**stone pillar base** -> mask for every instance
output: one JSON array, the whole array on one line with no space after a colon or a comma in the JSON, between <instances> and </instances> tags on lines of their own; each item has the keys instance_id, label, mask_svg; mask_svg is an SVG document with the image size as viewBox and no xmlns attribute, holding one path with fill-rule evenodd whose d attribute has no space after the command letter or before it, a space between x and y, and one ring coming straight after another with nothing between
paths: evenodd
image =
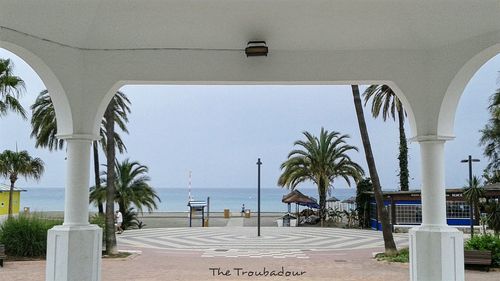
<instances>
[{"instance_id":1,"label":"stone pillar base","mask_svg":"<svg viewBox=\"0 0 500 281\"><path fill-rule=\"evenodd\" d=\"M463 233L456 229L446 226L422 226L413 228L409 231L410 241L410 271L411 281L464 281L464 261L463 238Z\"/></svg>"},{"instance_id":2,"label":"stone pillar base","mask_svg":"<svg viewBox=\"0 0 500 281\"><path fill-rule=\"evenodd\" d=\"M54 227L48 231L47 246L47 254L46 281L65 281L76 280L99 281L100 279L102 244L102 229L95 225L77 226L67 226L63 225Z\"/></svg>"}]
</instances>

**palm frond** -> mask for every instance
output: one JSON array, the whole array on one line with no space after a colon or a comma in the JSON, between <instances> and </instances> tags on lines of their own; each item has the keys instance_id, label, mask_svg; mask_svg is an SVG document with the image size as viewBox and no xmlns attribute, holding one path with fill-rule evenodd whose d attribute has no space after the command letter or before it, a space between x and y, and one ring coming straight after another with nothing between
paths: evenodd
<instances>
[{"instance_id":1,"label":"palm frond","mask_svg":"<svg viewBox=\"0 0 500 281\"><path fill-rule=\"evenodd\" d=\"M25 83L20 77L13 75L13 70L14 66L10 59L0 59L0 116L5 116L9 110L20 115L23 119L27 119L26 111L22 106L18 100L24 92L25 88Z\"/></svg>"},{"instance_id":2,"label":"palm frond","mask_svg":"<svg viewBox=\"0 0 500 281\"><path fill-rule=\"evenodd\" d=\"M147 166L143 165L136 161L132 161L126 159L121 162L117 161L115 165L116 176L115 189L116 187L115 199L118 204L128 209L132 205L141 212L145 209L150 212L158 208L158 204L161 200L152 186L149 185L150 178L147 174L149 170ZM104 191L91 188L91 202L98 202L98 200L106 199L105 186L106 182L104 178L102 188Z\"/></svg>"}]
</instances>

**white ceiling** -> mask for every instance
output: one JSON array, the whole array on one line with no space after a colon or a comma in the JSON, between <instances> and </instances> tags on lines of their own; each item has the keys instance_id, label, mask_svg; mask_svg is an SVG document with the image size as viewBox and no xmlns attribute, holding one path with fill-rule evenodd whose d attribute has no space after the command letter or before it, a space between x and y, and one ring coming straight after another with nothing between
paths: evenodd
<instances>
[{"instance_id":1,"label":"white ceiling","mask_svg":"<svg viewBox=\"0 0 500 281\"><path fill-rule=\"evenodd\" d=\"M500 31L500 0L346 0L342 1L322 0L108 0L44 0L28 0L18 1L0 0L0 25L61 43L83 48L197 48L220 49L243 49L249 40L266 40L271 50L417 49L427 49L455 43L478 35Z\"/></svg>"}]
</instances>

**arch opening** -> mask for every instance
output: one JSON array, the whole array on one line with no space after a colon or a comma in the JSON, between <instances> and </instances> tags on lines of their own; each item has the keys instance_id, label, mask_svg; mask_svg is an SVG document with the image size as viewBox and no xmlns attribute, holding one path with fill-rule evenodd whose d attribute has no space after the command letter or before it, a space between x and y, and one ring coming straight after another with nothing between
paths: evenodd
<instances>
[{"instance_id":1,"label":"arch opening","mask_svg":"<svg viewBox=\"0 0 500 281\"><path fill-rule=\"evenodd\" d=\"M374 81L360 80L358 81L353 81L349 83L344 82L340 83L330 82L332 83L319 83L315 82L307 83L302 81L301 83L285 83L281 82L271 83L244 82L238 83L233 82L225 85L241 85L239 86L259 85L276 85L274 86L301 85L324 86L328 85L332 86L337 85L339 86L344 85L380 85L384 84L389 86L402 103L407 114L407 118L409 123L411 135L417 136L417 129L415 117L411 106L401 89L397 85L397 84L391 81ZM98 134L103 116L108 104L116 93L118 91L123 87L129 85L181 85L188 86L194 84L187 84L167 81L163 82L126 81L120 81L115 83L102 99L100 103L94 119L94 125L93 130L94 134ZM224 85L221 83L205 83L203 84L195 84L198 85Z\"/></svg>"},{"instance_id":2,"label":"arch opening","mask_svg":"<svg viewBox=\"0 0 500 281\"><path fill-rule=\"evenodd\" d=\"M461 68L454 77L447 89L441 106L438 121L438 135L449 136L454 136L455 117L460 99L464 92L464 89L478 70L490 60L500 53L500 42L483 50L468 60Z\"/></svg>"}]
</instances>

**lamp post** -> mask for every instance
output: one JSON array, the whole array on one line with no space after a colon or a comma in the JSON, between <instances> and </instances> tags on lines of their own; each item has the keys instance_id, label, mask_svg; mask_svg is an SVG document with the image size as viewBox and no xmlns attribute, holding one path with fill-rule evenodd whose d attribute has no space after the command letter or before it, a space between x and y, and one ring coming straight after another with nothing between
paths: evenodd
<instances>
[{"instance_id":1,"label":"lamp post","mask_svg":"<svg viewBox=\"0 0 500 281\"><path fill-rule=\"evenodd\" d=\"M472 163L474 162L478 162L481 160L477 159L472 159L472 156L470 155L469 154L468 159L461 160L461 163L468 163L469 167L469 188L472 188ZM474 205L472 201L470 203L470 225L471 237L473 237L474 233L474 219L473 215L474 211L473 212L474 206Z\"/></svg>"},{"instance_id":2,"label":"lamp post","mask_svg":"<svg viewBox=\"0 0 500 281\"><path fill-rule=\"evenodd\" d=\"M258 215L257 219L258 229L258 235L260 238L260 215L261 217L260 210L260 201L261 203L260 196L261 192L260 179L260 170L262 163L259 157L257 163L258 169L258 205Z\"/></svg>"}]
</instances>

